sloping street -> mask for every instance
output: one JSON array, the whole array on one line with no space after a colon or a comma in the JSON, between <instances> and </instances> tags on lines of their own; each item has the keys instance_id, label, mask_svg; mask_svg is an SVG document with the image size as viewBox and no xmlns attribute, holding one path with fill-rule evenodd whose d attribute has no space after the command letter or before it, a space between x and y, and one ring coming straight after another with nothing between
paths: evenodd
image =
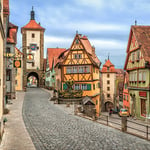
<instances>
[{"instance_id":1,"label":"sloping street","mask_svg":"<svg viewBox=\"0 0 150 150\"><path fill-rule=\"evenodd\" d=\"M73 115L73 110L67 107L55 104L49 100L49 93L43 89L37 88L31 88L26 91L23 107L23 116L26 127L37 150L121 150L150 150L150 142L128 134L123 133L117 130L97 123L83 118L78 117Z\"/></svg>"}]
</instances>

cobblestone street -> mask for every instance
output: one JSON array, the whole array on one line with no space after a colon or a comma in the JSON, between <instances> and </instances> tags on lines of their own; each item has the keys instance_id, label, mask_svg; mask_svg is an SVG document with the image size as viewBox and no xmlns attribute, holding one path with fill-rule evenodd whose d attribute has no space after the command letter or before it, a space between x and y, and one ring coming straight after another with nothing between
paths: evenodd
<instances>
[{"instance_id":1,"label":"cobblestone street","mask_svg":"<svg viewBox=\"0 0 150 150\"><path fill-rule=\"evenodd\" d=\"M73 115L73 107L67 107L64 105L53 104L53 102L49 101L49 93L42 89L38 88L32 88L27 90L24 101L23 108L23 118L27 129L37 150L150 150L150 142L128 134L123 133L117 130L97 123L83 118L78 117Z\"/></svg>"}]
</instances>

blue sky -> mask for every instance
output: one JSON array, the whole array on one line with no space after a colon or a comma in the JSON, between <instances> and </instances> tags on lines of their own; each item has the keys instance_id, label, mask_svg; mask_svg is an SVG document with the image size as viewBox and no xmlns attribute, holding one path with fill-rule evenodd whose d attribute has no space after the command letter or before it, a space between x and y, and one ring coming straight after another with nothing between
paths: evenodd
<instances>
[{"instance_id":1,"label":"blue sky","mask_svg":"<svg viewBox=\"0 0 150 150\"><path fill-rule=\"evenodd\" d=\"M45 41L44 45L46 54L47 48L53 48L57 47L64 48L69 48L77 31L82 34L87 36L90 41L91 45L94 45L96 49L96 53L103 65L108 56L109 53L111 62L118 68L123 68L125 61L127 44L131 25L135 25L135 20L137 20L137 25L150 25L150 1L148 0L92 0L20 0L10 0L10 21L19 27L18 34L18 41L17 48L21 47L21 41L22 39L20 29L22 27L28 23L30 19L30 12L33 5L35 12L35 17L36 21L41 23L41 26L46 29L45 34Z\"/></svg>"}]
</instances>

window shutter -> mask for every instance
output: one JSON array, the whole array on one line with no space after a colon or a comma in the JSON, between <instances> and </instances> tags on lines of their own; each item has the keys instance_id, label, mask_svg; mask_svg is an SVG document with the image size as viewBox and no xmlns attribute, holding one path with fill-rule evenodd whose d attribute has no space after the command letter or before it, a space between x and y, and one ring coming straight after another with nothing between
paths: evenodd
<instances>
[{"instance_id":1,"label":"window shutter","mask_svg":"<svg viewBox=\"0 0 150 150\"><path fill-rule=\"evenodd\" d=\"M91 84L87 84L87 90L91 90Z\"/></svg>"},{"instance_id":2,"label":"window shutter","mask_svg":"<svg viewBox=\"0 0 150 150\"><path fill-rule=\"evenodd\" d=\"M67 90L67 85L65 84L63 84L63 90Z\"/></svg>"}]
</instances>

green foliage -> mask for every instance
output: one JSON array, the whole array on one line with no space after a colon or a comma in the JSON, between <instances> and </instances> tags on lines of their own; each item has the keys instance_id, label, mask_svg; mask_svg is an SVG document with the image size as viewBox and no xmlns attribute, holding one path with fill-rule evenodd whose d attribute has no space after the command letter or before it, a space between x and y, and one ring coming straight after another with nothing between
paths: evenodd
<instances>
[{"instance_id":1,"label":"green foliage","mask_svg":"<svg viewBox=\"0 0 150 150\"><path fill-rule=\"evenodd\" d=\"M73 89L74 81L70 80L66 81L63 85L63 90L65 91L60 91L58 92L59 96L59 97L68 98L78 98L82 97L83 91L81 90L75 90Z\"/></svg>"}]
</instances>

